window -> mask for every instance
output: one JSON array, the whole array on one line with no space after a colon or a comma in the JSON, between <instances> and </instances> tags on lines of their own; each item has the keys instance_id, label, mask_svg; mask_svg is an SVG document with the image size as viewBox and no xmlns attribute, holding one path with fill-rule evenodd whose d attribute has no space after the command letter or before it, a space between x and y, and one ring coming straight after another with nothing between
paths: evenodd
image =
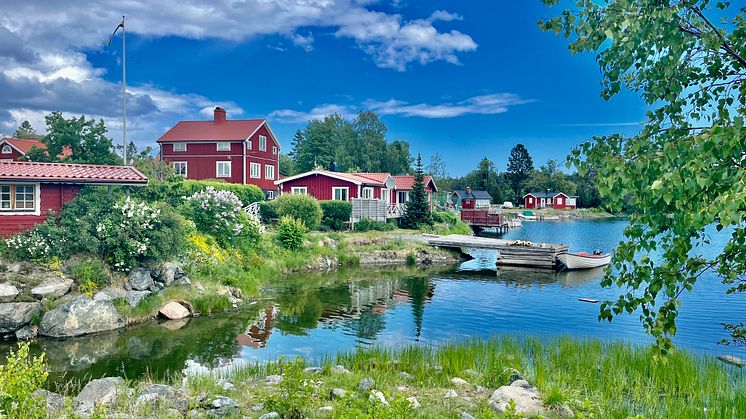
<instances>
[{"instance_id":1,"label":"window","mask_svg":"<svg viewBox=\"0 0 746 419\"><path fill-rule=\"evenodd\" d=\"M362 189L362 198L365 199L373 199L373 188L369 187L366 187Z\"/></svg>"},{"instance_id":2,"label":"window","mask_svg":"<svg viewBox=\"0 0 746 419\"><path fill-rule=\"evenodd\" d=\"M250 177L253 178L257 178L257 179L261 177L260 170L261 172L261 165L258 163L252 163L254 162L250 163Z\"/></svg>"},{"instance_id":3,"label":"window","mask_svg":"<svg viewBox=\"0 0 746 419\"><path fill-rule=\"evenodd\" d=\"M265 179L270 180L274 180L275 176L275 167L272 165L265 165Z\"/></svg>"},{"instance_id":4,"label":"window","mask_svg":"<svg viewBox=\"0 0 746 419\"><path fill-rule=\"evenodd\" d=\"M221 178L231 177L231 162L229 161L219 161L217 162L216 163L216 177Z\"/></svg>"},{"instance_id":5,"label":"window","mask_svg":"<svg viewBox=\"0 0 746 419\"><path fill-rule=\"evenodd\" d=\"M11 209L11 186L7 185L0 185L0 210L7 210Z\"/></svg>"},{"instance_id":6,"label":"window","mask_svg":"<svg viewBox=\"0 0 746 419\"><path fill-rule=\"evenodd\" d=\"M267 200L271 200L275 198L275 191L271 190L267 191L266 192L266 198Z\"/></svg>"},{"instance_id":7,"label":"window","mask_svg":"<svg viewBox=\"0 0 746 419\"><path fill-rule=\"evenodd\" d=\"M266 151L267 147L266 138L266 136L260 135L259 136L259 151Z\"/></svg>"},{"instance_id":8,"label":"window","mask_svg":"<svg viewBox=\"0 0 746 419\"><path fill-rule=\"evenodd\" d=\"M247 143L247 150L252 150L253 148L253 144L251 140L248 140Z\"/></svg>"},{"instance_id":9,"label":"window","mask_svg":"<svg viewBox=\"0 0 746 419\"><path fill-rule=\"evenodd\" d=\"M332 188L333 195L333 199L335 200L344 201L348 201L349 195L349 188L347 187L336 187Z\"/></svg>"},{"instance_id":10,"label":"window","mask_svg":"<svg viewBox=\"0 0 746 419\"><path fill-rule=\"evenodd\" d=\"M15 186L15 209L20 210L33 210L35 206L35 201L34 197L35 193L35 186Z\"/></svg>"},{"instance_id":11,"label":"window","mask_svg":"<svg viewBox=\"0 0 746 419\"><path fill-rule=\"evenodd\" d=\"M528 202L529 204L533 204L533 199L532 197L528 197Z\"/></svg>"},{"instance_id":12,"label":"window","mask_svg":"<svg viewBox=\"0 0 746 419\"><path fill-rule=\"evenodd\" d=\"M182 176L186 178L187 176L187 162L174 162L173 161L172 166L176 175L178 175Z\"/></svg>"},{"instance_id":13,"label":"window","mask_svg":"<svg viewBox=\"0 0 746 419\"><path fill-rule=\"evenodd\" d=\"M397 199L397 203L401 204L405 203L409 201L409 192L407 191L399 191L398 194Z\"/></svg>"},{"instance_id":14,"label":"window","mask_svg":"<svg viewBox=\"0 0 746 419\"><path fill-rule=\"evenodd\" d=\"M12 148L8 145L7 144L2 147L2 154L11 154L12 152Z\"/></svg>"},{"instance_id":15,"label":"window","mask_svg":"<svg viewBox=\"0 0 746 419\"><path fill-rule=\"evenodd\" d=\"M273 155L277 155L278 151L277 147L275 146L273 146L272 149L272 153Z\"/></svg>"},{"instance_id":16,"label":"window","mask_svg":"<svg viewBox=\"0 0 746 419\"><path fill-rule=\"evenodd\" d=\"M174 143L173 146L173 151L176 152L185 152L187 149L187 144L185 143Z\"/></svg>"},{"instance_id":17,"label":"window","mask_svg":"<svg viewBox=\"0 0 746 419\"><path fill-rule=\"evenodd\" d=\"M218 142L217 145L217 151L230 151L231 149L231 143L229 142Z\"/></svg>"},{"instance_id":18,"label":"window","mask_svg":"<svg viewBox=\"0 0 746 419\"><path fill-rule=\"evenodd\" d=\"M291 193L294 194L307 195L307 187L291 187Z\"/></svg>"},{"instance_id":19,"label":"window","mask_svg":"<svg viewBox=\"0 0 746 419\"><path fill-rule=\"evenodd\" d=\"M37 186L33 185L9 185L0 185L0 211L6 212L15 211L26 213L36 211L37 201Z\"/></svg>"}]
</instances>

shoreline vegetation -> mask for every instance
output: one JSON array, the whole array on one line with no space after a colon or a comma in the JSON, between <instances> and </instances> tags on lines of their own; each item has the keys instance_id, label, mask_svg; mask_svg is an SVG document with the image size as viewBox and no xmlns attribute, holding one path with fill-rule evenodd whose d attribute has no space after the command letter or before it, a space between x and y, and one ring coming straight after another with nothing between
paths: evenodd
<instances>
[{"instance_id":1,"label":"shoreline vegetation","mask_svg":"<svg viewBox=\"0 0 746 419\"><path fill-rule=\"evenodd\" d=\"M264 364L244 364L206 374L185 377L177 373L169 380L157 383L147 378L135 381L113 378L93 380L83 386L72 383L60 394L41 390L45 376L33 373L43 367L43 361L28 358L22 345L13 363L16 377L35 377L19 397L27 403L25 417L174 417L355 418L472 418L567 417L590 418L619 417L736 417L746 410L746 388L741 370L684 351L673 353L664 364L654 361L650 349L621 342L606 342L568 337L546 338L496 336L446 344L437 348L420 345L397 348L373 348L339 353L314 363L306 363L300 359L282 359ZM10 370L2 370L0 374L5 381Z\"/></svg>"}]
</instances>

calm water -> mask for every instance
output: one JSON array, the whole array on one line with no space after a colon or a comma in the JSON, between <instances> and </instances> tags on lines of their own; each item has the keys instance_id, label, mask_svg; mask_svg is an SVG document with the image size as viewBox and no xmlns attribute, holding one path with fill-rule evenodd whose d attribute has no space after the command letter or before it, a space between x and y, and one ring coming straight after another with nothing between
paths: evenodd
<instances>
[{"instance_id":1,"label":"calm water","mask_svg":"<svg viewBox=\"0 0 746 419\"><path fill-rule=\"evenodd\" d=\"M238 363L275 359L281 355L300 355L315 358L341 350L370 345L398 345L416 342L430 344L476 336L488 336L501 333L549 336L563 334L646 343L651 341L645 335L636 315L619 317L610 324L597 321L599 305L577 301L582 298L613 299L619 290L600 288L601 270L559 274L512 270L495 270L495 253L473 252L475 259L453 268L424 271L407 269L381 271L345 270L324 275L306 274L288 278L272 285L266 292L266 299L231 315L195 318L179 323L150 324L124 331L61 341L43 340L34 343L34 351L46 351L54 380L62 375L84 378L118 374L133 378L148 373L156 377L175 372L191 373L231 367ZM725 295L725 286L714 276L702 278L691 295L685 296L675 341L680 347L706 354L732 353L746 358L746 349L717 346L717 342L725 336L720 321L741 322L746 311L746 297ZM504 237L511 239L568 243L572 250L612 249L621 238L626 221L527 222ZM714 252L728 237L713 235L713 246L705 251Z\"/></svg>"}]
</instances>

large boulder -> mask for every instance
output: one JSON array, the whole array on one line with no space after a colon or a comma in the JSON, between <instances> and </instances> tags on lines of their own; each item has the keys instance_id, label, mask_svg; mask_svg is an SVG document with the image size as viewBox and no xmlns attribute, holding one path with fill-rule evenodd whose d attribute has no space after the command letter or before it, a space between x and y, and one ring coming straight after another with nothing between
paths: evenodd
<instances>
[{"instance_id":1,"label":"large boulder","mask_svg":"<svg viewBox=\"0 0 746 419\"><path fill-rule=\"evenodd\" d=\"M17 303L0 303L0 334L6 334L13 333L29 323L34 315L39 314L41 305L39 302L19 302Z\"/></svg>"},{"instance_id":2,"label":"large boulder","mask_svg":"<svg viewBox=\"0 0 746 419\"><path fill-rule=\"evenodd\" d=\"M58 337L70 337L123 328L126 323L114 306L111 301L94 300L84 295L81 295L70 300L56 308L44 314L40 327L41 336Z\"/></svg>"},{"instance_id":3,"label":"large boulder","mask_svg":"<svg viewBox=\"0 0 746 419\"><path fill-rule=\"evenodd\" d=\"M125 291L125 299L130 306L133 307L137 306L141 300L142 300L146 297L152 293L146 290L147 291Z\"/></svg>"},{"instance_id":4,"label":"large boulder","mask_svg":"<svg viewBox=\"0 0 746 419\"><path fill-rule=\"evenodd\" d=\"M132 290L141 291L148 290L155 285L149 269L145 268L136 268L129 274L128 278L128 282Z\"/></svg>"},{"instance_id":5,"label":"large boulder","mask_svg":"<svg viewBox=\"0 0 746 419\"><path fill-rule=\"evenodd\" d=\"M120 288L112 287L106 287L94 295L94 300L108 300L123 299L126 295L126 291Z\"/></svg>"},{"instance_id":6,"label":"large boulder","mask_svg":"<svg viewBox=\"0 0 746 419\"><path fill-rule=\"evenodd\" d=\"M9 283L2 283L0 286L0 301L6 302L7 301L11 301L19 294L19 290L13 285Z\"/></svg>"},{"instance_id":7,"label":"large boulder","mask_svg":"<svg viewBox=\"0 0 746 419\"><path fill-rule=\"evenodd\" d=\"M537 388L533 386L524 380L517 380L508 386L503 386L494 391L489 400L489 406L495 411L500 414L504 414L508 405L512 399L515 403L515 412L527 416L533 416L546 415L547 411L545 408L543 400Z\"/></svg>"},{"instance_id":8,"label":"large boulder","mask_svg":"<svg viewBox=\"0 0 746 419\"><path fill-rule=\"evenodd\" d=\"M46 405L46 409L48 413L58 412L63 410L65 406L65 401L63 396L57 393L52 392L44 389L37 389L33 394L36 398L44 401Z\"/></svg>"},{"instance_id":9,"label":"large boulder","mask_svg":"<svg viewBox=\"0 0 746 419\"><path fill-rule=\"evenodd\" d=\"M176 320L185 318L190 316L190 311L185 307L181 304L175 301L170 301L159 310L159 314L164 317L171 320Z\"/></svg>"},{"instance_id":10,"label":"large boulder","mask_svg":"<svg viewBox=\"0 0 746 419\"><path fill-rule=\"evenodd\" d=\"M124 380L120 377L105 377L107 378L95 379L87 383L75 399L76 405L76 413L87 417L97 405L108 405L115 401L119 395L126 391L124 384Z\"/></svg>"},{"instance_id":11,"label":"large boulder","mask_svg":"<svg viewBox=\"0 0 746 419\"><path fill-rule=\"evenodd\" d=\"M65 295L71 288L73 284L73 280L66 278L47 278L31 290L32 295L38 299L47 298L56 298Z\"/></svg>"}]
</instances>

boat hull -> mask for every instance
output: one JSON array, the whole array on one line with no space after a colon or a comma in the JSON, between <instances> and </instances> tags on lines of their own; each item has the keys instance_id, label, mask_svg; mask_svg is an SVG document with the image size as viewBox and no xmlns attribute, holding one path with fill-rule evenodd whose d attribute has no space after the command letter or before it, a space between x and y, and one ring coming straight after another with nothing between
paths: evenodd
<instances>
[{"instance_id":1,"label":"boat hull","mask_svg":"<svg viewBox=\"0 0 746 419\"><path fill-rule=\"evenodd\" d=\"M565 267L570 270L591 269L601 267L610 264L612 255L610 254L598 255L594 255L579 253L566 253L564 254L558 255L558 258Z\"/></svg>"}]
</instances>

